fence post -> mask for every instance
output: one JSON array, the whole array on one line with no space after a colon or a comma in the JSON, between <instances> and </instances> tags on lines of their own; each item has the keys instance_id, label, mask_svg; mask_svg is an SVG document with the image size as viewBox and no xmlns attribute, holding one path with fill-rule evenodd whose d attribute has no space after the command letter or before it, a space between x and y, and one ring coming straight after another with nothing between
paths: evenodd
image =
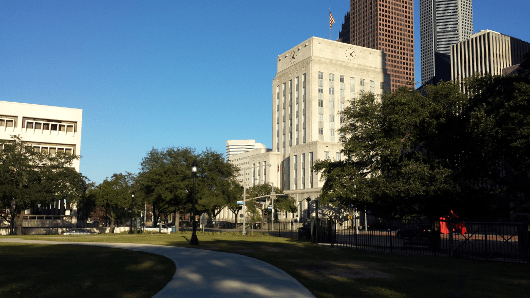
<instances>
[{"instance_id":1,"label":"fence post","mask_svg":"<svg viewBox=\"0 0 530 298\"><path fill-rule=\"evenodd\" d=\"M450 252L450 256L453 257L453 231L452 222L453 221L449 220L449 242Z\"/></svg>"},{"instance_id":2,"label":"fence post","mask_svg":"<svg viewBox=\"0 0 530 298\"><path fill-rule=\"evenodd\" d=\"M391 218L390 221L389 234L388 234L390 238L390 252L393 253L393 239L394 237L392 235L392 228L393 228L392 224L393 220Z\"/></svg>"},{"instance_id":3,"label":"fence post","mask_svg":"<svg viewBox=\"0 0 530 298\"><path fill-rule=\"evenodd\" d=\"M333 237L334 235L332 233L334 221L330 219L329 223L328 232L330 238L331 246L332 247L334 246L333 241Z\"/></svg>"}]
</instances>

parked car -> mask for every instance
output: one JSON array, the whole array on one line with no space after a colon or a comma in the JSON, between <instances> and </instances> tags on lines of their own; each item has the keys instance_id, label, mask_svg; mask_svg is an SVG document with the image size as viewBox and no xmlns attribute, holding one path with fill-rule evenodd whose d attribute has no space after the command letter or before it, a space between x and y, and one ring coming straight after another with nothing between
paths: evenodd
<instances>
[{"instance_id":1,"label":"parked car","mask_svg":"<svg viewBox=\"0 0 530 298\"><path fill-rule=\"evenodd\" d=\"M425 239L430 237L431 233L431 227L428 225L408 225L403 228L399 229L396 231L396 235L398 239L409 239L413 238L420 239Z\"/></svg>"}]
</instances>

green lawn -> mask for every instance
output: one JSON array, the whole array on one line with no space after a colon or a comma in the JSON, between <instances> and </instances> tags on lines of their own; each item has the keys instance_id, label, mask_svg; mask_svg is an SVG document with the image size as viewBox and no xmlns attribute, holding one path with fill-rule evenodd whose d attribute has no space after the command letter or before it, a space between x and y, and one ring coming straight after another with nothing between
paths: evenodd
<instances>
[{"instance_id":1,"label":"green lawn","mask_svg":"<svg viewBox=\"0 0 530 298\"><path fill-rule=\"evenodd\" d=\"M492 262L483 262L439 257L413 256L317 246L289 239L267 236L216 235L199 233L200 248L241 254L262 260L284 270L300 282L318 297L528 297L530 290L530 265ZM188 244L190 233L181 234L113 235L69 236L25 236L26 239L44 239L58 241L123 242L192 247ZM19 279L25 277L16 267L12 269ZM72 254L73 250L65 250L63 254ZM31 278L40 278L38 273Z\"/></svg>"},{"instance_id":2,"label":"green lawn","mask_svg":"<svg viewBox=\"0 0 530 298\"><path fill-rule=\"evenodd\" d=\"M0 243L0 297L151 297L163 288L172 278L176 270L175 264L169 259L163 256L120 249L98 247L70 245L51 245L8 243Z\"/></svg>"}]
</instances>

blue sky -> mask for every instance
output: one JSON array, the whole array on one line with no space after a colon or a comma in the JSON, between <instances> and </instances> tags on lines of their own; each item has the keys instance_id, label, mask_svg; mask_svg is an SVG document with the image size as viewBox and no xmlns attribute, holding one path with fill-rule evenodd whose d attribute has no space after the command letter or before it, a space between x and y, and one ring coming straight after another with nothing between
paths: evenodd
<instances>
[{"instance_id":1,"label":"blue sky","mask_svg":"<svg viewBox=\"0 0 530 298\"><path fill-rule=\"evenodd\" d=\"M81 173L98 183L115 173L138 172L141 160L150 149L179 146L196 148L199 152L209 148L224 153L226 139L252 139L271 147L272 80L275 76L277 55L313 36L329 39L328 10L330 6L336 22L331 31L331 39L337 39L344 16L349 9L349 0L233 1L108 1L0 0L0 100L76 108L83 109ZM476 0L473 5L475 31L489 29L530 42L528 16L530 0ZM415 0L415 37L416 81L420 81L419 24L419 1Z\"/></svg>"}]
</instances>

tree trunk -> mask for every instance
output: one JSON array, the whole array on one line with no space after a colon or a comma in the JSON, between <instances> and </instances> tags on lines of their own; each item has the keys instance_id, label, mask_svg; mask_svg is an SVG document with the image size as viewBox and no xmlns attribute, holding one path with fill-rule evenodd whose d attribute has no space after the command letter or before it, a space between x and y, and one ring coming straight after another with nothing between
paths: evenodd
<instances>
[{"instance_id":1,"label":"tree trunk","mask_svg":"<svg viewBox=\"0 0 530 298\"><path fill-rule=\"evenodd\" d=\"M23 209L17 217L16 217L17 235L22 235L23 221L24 211Z\"/></svg>"},{"instance_id":2,"label":"tree trunk","mask_svg":"<svg viewBox=\"0 0 530 298\"><path fill-rule=\"evenodd\" d=\"M180 213L179 211L175 211L175 221L174 219L175 227L175 231L178 233L180 230Z\"/></svg>"},{"instance_id":3,"label":"tree trunk","mask_svg":"<svg viewBox=\"0 0 530 298\"><path fill-rule=\"evenodd\" d=\"M155 228L157 227L158 219L158 214L153 207L153 214L152 227Z\"/></svg>"},{"instance_id":4,"label":"tree trunk","mask_svg":"<svg viewBox=\"0 0 530 298\"><path fill-rule=\"evenodd\" d=\"M108 232L113 233L114 233L115 227L115 218L113 217L111 217L110 231Z\"/></svg>"},{"instance_id":5,"label":"tree trunk","mask_svg":"<svg viewBox=\"0 0 530 298\"><path fill-rule=\"evenodd\" d=\"M13 213L11 213L10 218L10 230L9 234L11 235L15 235L14 228L15 230L15 217Z\"/></svg>"},{"instance_id":6,"label":"tree trunk","mask_svg":"<svg viewBox=\"0 0 530 298\"><path fill-rule=\"evenodd\" d=\"M208 219L207 217L206 227L213 227L213 218L215 215L215 211L213 216L211 213L208 213Z\"/></svg>"}]
</instances>

